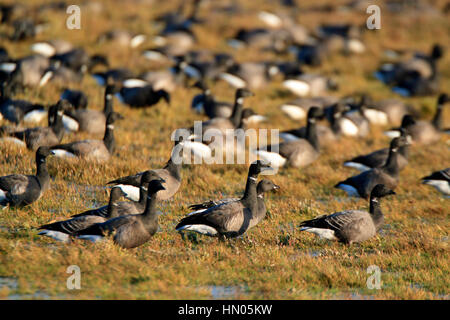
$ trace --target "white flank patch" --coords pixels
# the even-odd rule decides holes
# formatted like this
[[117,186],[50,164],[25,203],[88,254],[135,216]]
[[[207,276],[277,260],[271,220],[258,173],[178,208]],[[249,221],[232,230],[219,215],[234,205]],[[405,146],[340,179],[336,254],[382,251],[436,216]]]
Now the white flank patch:
[[340,122],[340,126],[343,134],[347,136],[357,136],[359,131],[358,127],[357,127],[353,121],[344,117],[345,118],[341,118]]
[[63,114],[62,119],[65,130],[71,132],[75,132],[79,130],[79,123],[74,119],[68,116],[64,115]]
[[186,225],[176,229],[177,231],[186,230],[193,231],[202,234],[210,236],[213,236],[217,234],[218,233],[217,230],[209,226],[200,224],[198,225]]
[[284,87],[285,87],[293,93],[297,95],[302,97],[308,95],[310,92],[310,86],[307,82],[300,80],[287,80],[282,83]]
[[324,238],[330,240],[337,240],[336,236],[334,231],[329,229],[313,228],[308,227],[304,227],[300,229],[300,231],[304,231],[312,233],[320,237],[320,238]]
[[94,235],[81,235],[77,237],[78,239],[87,240],[95,243],[98,242],[103,241],[106,239],[102,236]]
[[396,130],[389,130],[384,132],[385,135],[392,139],[393,138],[400,137],[401,133],[400,131]]
[[138,79],[132,78],[134,79],[128,79],[123,82],[123,87],[129,88],[140,87],[144,87],[148,85],[148,82],[144,81],[145,80]]
[[350,162],[345,162],[344,165],[346,167],[354,168],[362,172],[365,171],[370,170],[371,168],[360,163],[354,162],[352,162],[348,161]]
[[48,82],[51,78],[53,76],[53,72],[51,71],[47,71],[42,77],[39,82],[39,86],[41,87],[48,83]]
[[13,143],[17,145],[22,147],[26,147],[26,143],[24,141],[17,138],[11,137],[2,137],[4,138],[0,138],[1,143],[2,142]]
[[57,231],[49,230],[44,230],[40,232],[37,234],[49,237],[55,239],[55,240],[67,243],[70,242],[70,237],[68,234]]
[[281,106],[281,110],[292,119],[295,120],[301,120],[306,118],[306,113],[304,109],[295,105],[285,104]]
[[264,116],[260,115],[253,115],[246,119],[250,123],[258,123],[266,121],[268,119]]
[[344,184],[340,184],[336,187],[346,192],[348,196],[353,197],[360,197],[360,196],[356,188],[350,185]]
[[140,34],[135,36],[131,39],[130,46],[133,48],[135,48],[142,44],[145,41],[146,37],[145,35]]
[[212,156],[212,150],[206,145],[200,142],[192,141],[184,141],[183,144],[183,148],[184,152],[190,152],[194,157],[209,158]]
[[158,46],[164,46],[167,42],[166,38],[161,36],[155,36],[153,39],[153,43]]
[[283,132],[279,134],[279,138],[280,136],[284,141],[288,142],[301,140],[300,139],[300,138],[292,134],[288,133],[283,133]]
[[258,13],[258,18],[269,26],[275,28],[281,27],[282,24],[282,20],[277,15],[264,11],[262,11]]
[[6,199],[6,192],[0,189],[0,202],[1,202]]
[[189,213],[185,216],[195,215],[194,214],[200,213],[207,210],[208,209],[201,209],[199,210],[197,210]]
[[76,158],[76,155],[72,153],[62,149],[54,149],[51,151],[52,155],[53,155],[60,158]]
[[232,86],[236,88],[242,88],[246,87],[246,82],[242,79],[241,78],[236,76],[229,73],[221,73],[219,77],[223,80],[230,84]]
[[424,180],[423,183],[434,187],[435,188],[440,192],[446,195],[450,195],[450,186],[449,182],[441,180]]
[[284,166],[287,160],[279,154],[274,152],[263,151],[258,149],[255,153],[259,156],[260,159],[265,160],[265,161],[270,163],[270,166],[275,167],[280,167]]
[[159,61],[167,59],[166,56],[157,51],[147,50],[143,52],[143,56],[147,59],[151,60],[152,61]]
[[370,123],[378,125],[384,125],[388,124],[388,118],[386,113],[382,111],[374,109],[369,109],[371,108],[364,110],[364,115],[370,122]]
[[27,113],[26,113],[23,119],[24,122],[29,123],[38,123],[42,121],[47,115],[47,111],[45,110],[33,110]]
[[116,185],[116,187],[119,187],[125,193],[125,197],[130,200],[135,201],[139,201],[140,195],[140,193],[139,188],[131,185],[118,184],[120,185]]
[[0,64],[0,70],[9,73],[13,72],[16,68],[16,63],[9,62],[5,62]]
[[51,45],[45,42],[39,42],[32,45],[31,46],[31,51],[42,55],[46,57],[50,57],[54,55],[56,52],[55,48]]
[[365,46],[360,40],[356,39],[350,39],[347,44],[348,48],[349,51],[353,53],[359,54],[365,52]]

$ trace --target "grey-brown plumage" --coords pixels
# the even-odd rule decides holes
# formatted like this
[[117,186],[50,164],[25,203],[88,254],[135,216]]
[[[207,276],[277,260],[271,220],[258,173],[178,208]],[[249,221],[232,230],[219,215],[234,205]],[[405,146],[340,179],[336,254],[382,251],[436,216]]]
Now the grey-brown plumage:
[[30,128],[22,131],[4,132],[2,134],[25,142],[27,148],[35,152],[40,146],[54,146],[60,142],[64,134],[64,130],[62,120],[63,111],[72,107],[69,102],[65,100],[60,100],[56,105],[51,107],[49,111],[49,127],[40,127]]
[[384,217],[379,204],[380,198],[396,193],[382,184],[377,184],[372,190],[370,196],[370,207],[369,212],[358,210],[351,210],[334,213],[330,215],[324,215],[308,221],[304,221],[300,224],[301,230],[313,233],[330,240],[337,240],[344,243],[350,244],[367,240],[375,236],[384,224]]
[[259,160],[251,164],[248,175],[246,187],[243,197],[239,200],[217,205],[198,213],[189,215],[181,220],[176,227],[176,231],[188,230],[193,231],[210,236],[218,236],[222,238],[230,238],[240,236],[248,230],[256,225],[262,218],[265,213],[259,212],[257,196],[256,180],[260,172],[270,167]]
[[409,144],[409,143],[406,137],[398,137],[391,141],[388,159],[385,164],[381,167],[365,171],[355,176],[349,178],[335,185],[335,187],[346,191],[348,195],[369,198],[372,188],[378,184],[382,184],[391,189],[395,189],[398,183],[399,179],[398,150],[401,147]]
[[48,191],[50,184],[50,178],[46,164],[46,157],[50,155],[50,149],[47,147],[40,147],[36,152],[36,164],[37,168],[36,175],[28,175],[14,174],[0,177],[0,206],[22,207],[30,204],[38,200],[47,189]]
[[118,211],[118,201],[121,197],[125,195],[120,188],[112,188],[110,195],[110,199],[107,208],[107,212],[104,217],[99,215],[82,215],[66,220],[43,225],[38,228],[45,231],[40,232],[39,235],[46,235],[48,231],[56,231],[68,234],[73,234],[78,231],[85,229],[96,223],[100,223],[112,218],[116,217],[120,215]]
[[52,151],[56,156],[69,157],[80,157],[89,160],[106,161],[110,159],[115,150],[114,127],[113,123],[117,120],[123,118],[119,113],[112,112],[107,117],[105,134],[103,140],[87,140],[77,141],[70,143],[52,146]]
[[159,191],[164,190],[161,180],[152,180],[149,184],[148,189],[147,202],[144,212],[140,214],[122,216],[110,219],[105,222],[96,224],[86,229],[77,232],[76,235],[82,238],[85,236],[89,239],[90,236],[98,236],[102,237],[109,234],[113,234],[113,238],[115,243],[124,248],[132,248],[140,246],[150,240],[153,235],[157,232],[158,226],[158,213],[156,209],[157,197],[154,195]]
[[283,142],[277,145],[271,145],[258,149],[256,152],[259,157],[270,163],[274,166],[279,167],[283,166],[287,164],[293,167],[301,167],[309,165],[319,157],[320,151],[320,146],[317,135],[316,121],[324,115],[323,110],[317,107],[312,107],[308,112],[308,117],[306,139],[300,139],[295,141]]

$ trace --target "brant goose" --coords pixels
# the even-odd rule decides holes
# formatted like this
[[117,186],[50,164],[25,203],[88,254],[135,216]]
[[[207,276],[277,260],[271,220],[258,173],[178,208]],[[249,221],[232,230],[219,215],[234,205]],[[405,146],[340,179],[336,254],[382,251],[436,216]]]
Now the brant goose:
[[231,238],[239,236],[243,234],[258,223],[264,216],[265,212],[259,212],[258,208],[257,185],[256,181],[258,176],[262,171],[271,169],[270,166],[258,160],[250,165],[245,191],[243,197],[239,200],[217,205],[209,208],[203,211],[192,214],[182,219],[175,228],[178,231],[187,230],[192,231],[209,236],[217,236],[222,240],[225,238]]
[[111,30],[100,35],[98,39],[98,43],[102,43],[107,41],[114,42],[114,44],[118,44],[119,46],[135,48],[139,46],[146,40],[146,36],[142,34],[138,34],[134,35],[126,30]]
[[422,178],[422,183],[425,184],[432,186],[438,190],[438,191],[447,196],[450,196],[450,168],[448,168],[443,170],[434,172],[430,175]]
[[414,143],[423,144],[427,144],[436,142],[440,140],[441,131],[443,130],[442,125],[443,119],[443,106],[450,101],[449,97],[445,94],[440,94],[437,100],[437,105],[435,114],[431,122],[421,120],[415,121],[411,115],[405,115],[402,120],[401,128],[393,128],[385,132],[386,136],[393,137],[400,135],[400,129],[402,128],[406,129],[411,136]]
[[[157,194],[158,200],[168,200],[177,192],[181,184],[181,174],[180,170],[183,163],[174,160],[175,154],[178,150],[177,145],[182,143],[175,141],[175,145],[172,151],[171,157],[163,168],[151,170],[164,180],[164,184],[165,190]],[[142,175],[146,172],[141,172],[133,175],[122,177],[112,181],[110,181],[106,184],[113,184],[121,188],[126,195],[126,198],[135,201],[139,201],[139,187],[141,184]]]
[[61,54],[66,53],[72,50],[73,49],[73,45],[69,42],[61,39],[53,39],[48,41],[42,42],[38,42],[31,45],[30,49],[34,52],[41,55],[46,57],[49,58],[57,54]]
[[369,212],[360,210],[349,210],[321,216],[312,220],[304,221],[300,224],[300,231],[307,231],[329,240],[336,240],[348,244],[365,241],[375,236],[384,224],[384,217],[380,207],[380,198],[390,195],[395,195],[395,192],[391,190],[382,184],[378,184],[371,190],[370,197],[370,207]]
[[328,90],[337,90],[338,86],[335,81],[324,76],[316,74],[303,74],[295,78],[285,80],[282,84],[287,89],[294,94],[301,97],[308,96],[319,96],[324,94]]
[[288,164],[294,167],[300,167],[307,166],[318,158],[320,153],[320,146],[317,135],[316,120],[324,117],[324,113],[322,109],[317,107],[311,107],[308,112],[308,120],[306,128],[306,138],[297,140],[295,141],[283,142],[277,145],[269,145],[264,148],[258,148],[255,152],[258,156],[268,162],[275,167],[281,167]]
[[166,91],[161,89],[156,91],[151,85],[144,85],[146,86],[127,87],[123,86],[118,93],[118,97],[121,102],[130,106],[131,107],[145,107],[152,106],[158,103],[163,98],[169,106],[170,104],[170,94]]
[[113,187],[110,193],[110,197],[105,216],[95,215],[83,215],[66,220],[43,225],[38,228],[43,231],[39,231],[38,235],[44,235],[60,241],[67,242],[69,241],[69,236],[79,231],[87,228],[97,223],[101,223],[115,217],[120,216],[118,208],[118,200],[125,195],[120,188]]
[[373,187],[378,184],[385,184],[388,188],[393,189],[397,186],[399,178],[399,148],[400,148],[409,144],[408,139],[404,136],[402,137],[394,138],[391,142],[389,150],[389,154],[385,164],[379,168],[375,168],[363,172],[358,175],[349,178],[335,185],[335,188],[344,190],[349,196],[353,196],[365,198],[368,198]]
[[56,145],[51,147],[52,153],[58,157],[69,157],[67,158],[81,157],[88,160],[107,161],[113,154],[115,149],[114,128],[114,122],[117,120],[123,119],[123,116],[115,112],[111,112],[108,116],[106,122],[106,127],[103,140],[87,140],[77,141],[65,144]]
[[50,148],[42,146],[38,148],[36,152],[36,164],[37,168],[36,175],[30,175],[14,174],[0,177],[0,206],[4,206],[19,207],[28,205],[38,200],[47,189],[49,189],[50,183],[50,177],[47,168],[46,161],[46,157],[50,155]]
[[225,81],[235,88],[244,88],[246,87],[255,90],[263,88],[271,79],[278,72],[276,67],[269,63],[259,62],[244,62],[246,63],[234,64],[233,66],[229,67],[227,71],[219,75],[219,78]]
[[[360,171],[364,171],[383,166],[386,162],[388,158],[389,154],[389,148],[384,148],[365,155],[358,156],[348,161],[344,162],[344,166],[354,168]],[[408,159],[409,151],[408,144],[398,148],[398,158],[397,156],[398,163],[398,167],[400,171],[408,164]],[[401,135],[410,139],[405,129],[401,129]]]
[[[91,134],[105,134],[105,129],[106,119],[109,114],[113,111],[113,99],[114,95],[117,91],[117,87],[114,85],[107,85],[105,89],[104,98],[104,106],[103,111],[88,109],[82,107],[72,111],[66,113],[66,124],[72,129],[77,129],[73,131],[82,131],[87,132]],[[76,122],[75,125],[69,125],[72,123],[72,119]]]
[[[264,219],[266,213],[266,209],[264,201],[264,193],[267,192],[280,189],[280,187],[274,184],[270,179],[264,179],[259,182],[257,186],[258,216],[258,220],[255,224]],[[195,210],[187,215],[188,216],[204,211],[215,206],[222,205],[227,203],[239,201],[241,198],[227,198],[223,199],[214,201],[213,200],[198,204],[190,205],[188,209]]]
[[0,135],[5,135],[8,136],[1,139],[2,140],[9,140],[20,145],[25,145],[29,149],[35,151],[41,146],[54,146],[60,142],[64,134],[64,129],[62,120],[63,112],[72,107],[66,100],[59,100],[57,104],[49,109],[49,127],[40,127],[30,128],[23,131],[13,131],[15,132],[8,131],[0,133]]
[[199,113],[203,111],[210,119],[218,117],[225,118],[231,117],[233,110],[233,106],[227,102],[217,101],[211,93],[211,91],[206,85],[203,81],[198,81],[192,86],[199,89],[203,92],[195,96],[192,101],[191,106],[194,109]]
[[281,105],[280,108],[288,117],[294,120],[302,120],[306,118],[309,109],[313,106],[324,108],[337,102],[339,100],[335,97],[329,96],[320,96],[322,97],[299,98]]
[[113,241],[118,245],[124,248],[135,248],[149,241],[153,235],[158,231],[158,211],[156,210],[157,196],[154,195],[159,191],[165,190],[160,180],[151,180],[148,185],[148,191],[145,209],[142,214],[135,214],[116,217],[108,220],[102,223],[98,223],[76,233],[78,238],[96,241],[109,234],[114,234]]
[[407,114],[419,116],[419,113],[410,105],[408,105],[401,101],[396,99],[388,99],[377,102],[370,102],[367,106],[363,111],[364,116],[369,120],[371,124],[386,125],[389,123],[400,125],[402,118]]

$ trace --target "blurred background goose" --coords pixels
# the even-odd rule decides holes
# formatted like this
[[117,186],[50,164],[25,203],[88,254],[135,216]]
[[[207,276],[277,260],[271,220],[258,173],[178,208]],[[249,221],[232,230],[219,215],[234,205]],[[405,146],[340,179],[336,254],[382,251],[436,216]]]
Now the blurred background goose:
[[426,184],[431,186],[437,189],[438,191],[447,196],[450,196],[450,168],[446,168],[446,169],[438,171],[436,171],[429,175],[424,177],[421,179],[423,184]]

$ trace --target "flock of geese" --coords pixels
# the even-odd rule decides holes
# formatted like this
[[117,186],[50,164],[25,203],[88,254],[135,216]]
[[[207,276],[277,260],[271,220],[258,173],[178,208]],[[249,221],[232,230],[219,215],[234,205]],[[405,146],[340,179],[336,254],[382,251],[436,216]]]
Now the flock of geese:
[[[13,174],[0,177],[0,205],[4,207],[23,207],[40,199],[50,187],[50,178],[46,162],[48,156],[96,161],[110,161],[115,151],[114,127],[124,116],[113,110],[114,97],[132,108],[150,107],[160,102],[170,104],[171,92],[182,86],[202,91],[192,99],[191,109],[210,118],[202,122],[202,130],[215,129],[225,134],[268,119],[243,106],[245,99],[278,77],[282,77],[282,86],[299,98],[280,105],[280,110],[289,117],[299,121],[306,119],[306,126],[282,131],[279,136],[284,140],[276,145],[259,146],[251,150],[260,159],[250,164],[243,194],[240,198],[215,199],[190,206],[193,211],[180,220],[174,230],[181,232],[191,231],[223,240],[241,236],[262,221],[266,214],[264,194],[281,188],[269,179],[257,180],[261,173],[272,168],[291,167],[298,168],[311,165],[321,157],[321,146],[338,141],[341,136],[350,136],[356,139],[368,137],[372,125],[394,125],[385,134],[392,138],[389,147],[347,160],[343,165],[357,169],[360,173],[336,184],[335,188],[344,190],[348,195],[369,199],[369,210],[347,210],[301,222],[301,230],[313,233],[321,237],[350,244],[373,238],[384,224],[384,217],[380,205],[380,199],[393,194],[399,182],[399,172],[407,166],[410,145],[440,143],[441,136],[449,132],[443,126],[443,108],[450,100],[447,94],[439,92],[439,70],[436,64],[445,52],[439,44],[434,45],[429,54],[417,54],[405,60],[381,65],[375,76],[404,96],[436,95],[436,111],[432,121],[418,120],[420,114],[413,107],[395,99],[376,101],[369,96],[335,98],[327,94],[338,88],[338,81],[317,73],[307,73],[302,70],[302,65],[319,66],[329,56],[340,52],[347,55],[363,53],[365,49],[359,29],[352,25],[323,25],[313,32],[300,25],[289,15],[260,11],[257,16],[268,28],[242,29],[227,43],[234,48],[248,48],[271,51],[275,54],[294,54],[292,60],[237,63],[231,54],[212,52],[206,49],[194,50],[197,41],[193,27],[205,24],[199,16],[202,0],[194,0],[190,15],[184,15],[184,0],[176,12],[155,17],[155,21],[162,26],[160,34],[152,42],[156,45],[141,52],[148,60],[172,62],[171,68],[137,74],[125,68],[110,68],[107,56],[89,54],[82,48],[60,39],[32,44],[31,49],[34,53],[24,57],[11,57],[5,48],[0,48],[0,119],[10,123],[0,127],[1,140],[16,143],[34,152],[36,156],[36,175]],[[149,241],[158,229],[158,202],[172,198],[182,187],[182,163],[174,160],[177,152],[187,148],[192,156],[211,157],[210,141],[196,135],[194,127],[187,127],[189,138],[176,141],[167,162],[162,168],[143,171],[130,176],[114,178],[106,184],[112,185],[108,205],[73,215],[70,219],[41,225],[39,234],[67,242],[76,238],[97,241],[112,235],[115,243],[124,248],[138,247]],[[15,99],[15,95],[28,87],[45,87],[49,82],[71,83],[89,75],[93,77],[104,90],[104,107],[102,111],[89,109],[89,98],[83,91],[66,89],[61,92],[60,100],[46,109],[43,105],[30,101]],[[12,26],[10,41],[25,41],[46,29],[25,14],[32,8],[19,4],[1,5],[2,22]],[[147,40],[145,35],[129,33],[125,30],[112,30],[98,37],[99,43],[115,42],[118,47],[137,48]],[[434,187],[446,196],[450,196],[450,167],[423,177],[422,182]],[[233,103],[217,100],[209,85],[217,81],[226,81],[236,89]],[[79,131],[95,136],[104,135],[102,140],[91,139],[61,143],[64,136]],[[223,14],[239,14],[241,8],[234,6],[214,9]],[[47,118],[48,126],[27,128],[26,124],[40,122]],[[33,8],[39,12],[64,8],[56,5]],[[296,7],[292,1],[285,1],[283,5]]]

